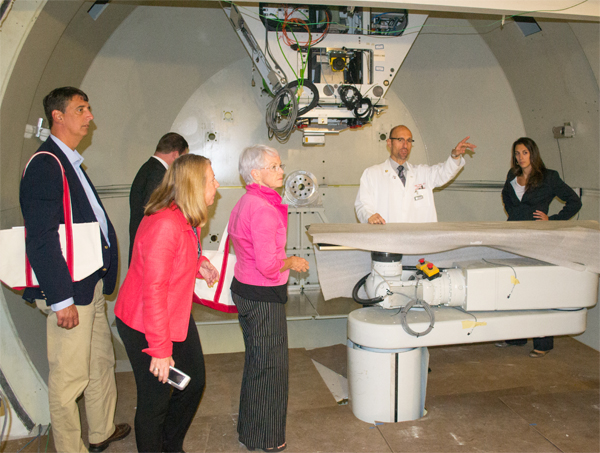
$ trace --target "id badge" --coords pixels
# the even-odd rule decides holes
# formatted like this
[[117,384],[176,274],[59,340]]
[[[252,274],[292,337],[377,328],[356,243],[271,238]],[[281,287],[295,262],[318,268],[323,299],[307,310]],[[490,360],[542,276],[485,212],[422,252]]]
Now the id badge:
[[420,193],[420,190],[424,190],[425,188],[425,184],[416,184],[415,187],[414,200],[417,201],[421,200],[425,197]]

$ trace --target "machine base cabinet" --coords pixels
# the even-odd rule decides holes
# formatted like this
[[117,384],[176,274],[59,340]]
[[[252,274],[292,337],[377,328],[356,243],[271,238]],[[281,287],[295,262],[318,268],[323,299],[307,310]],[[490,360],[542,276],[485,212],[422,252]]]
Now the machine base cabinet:
[[354,415],[359,419],[368,423],[381,422],[397,422],[413,420],[423,417],[426,392],[429,355],[426,347],[399,349],[380,349],[363,347],[348,340],[348,373],[349,399]]

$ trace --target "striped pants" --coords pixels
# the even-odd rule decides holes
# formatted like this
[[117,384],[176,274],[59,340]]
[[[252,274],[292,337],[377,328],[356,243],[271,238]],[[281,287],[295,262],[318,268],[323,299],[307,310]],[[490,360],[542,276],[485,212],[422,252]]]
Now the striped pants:
[[238,425],[239,441],[248,447],[261,449],[277,447],[285,443],[285,435],[288,392],[288,350],[286,317],[284,304],[253,301],[245,299],[232,292],[233,300],[237,307],[245,345],[245,361],[240,400]]

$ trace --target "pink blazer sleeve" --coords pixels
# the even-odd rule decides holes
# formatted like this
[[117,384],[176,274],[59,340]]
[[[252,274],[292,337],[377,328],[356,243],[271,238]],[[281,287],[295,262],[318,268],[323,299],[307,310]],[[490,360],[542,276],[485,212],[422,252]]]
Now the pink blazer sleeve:
[[182,236],[180,226],[168,218],[164,218],[154,224],[152,229],[148,231],[148,236],[156,239],[144,241],[144,247],[142,251],[144,265],[142,289],[143,295],[143,319],[145,330],[145,335],[150,347],[142,351],[154,357],[163,358],[172,356],[172,345],[169,324],[169,317],[167,299],[170,278],[174,261],[177,254],[179,242]]

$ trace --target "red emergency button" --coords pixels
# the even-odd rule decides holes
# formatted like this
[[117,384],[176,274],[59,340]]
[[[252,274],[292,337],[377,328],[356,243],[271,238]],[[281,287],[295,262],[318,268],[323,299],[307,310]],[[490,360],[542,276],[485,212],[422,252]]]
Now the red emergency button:
[[433,270],[433,265],[432,263],[428,263],[427,266],[427,268],[431,270],[432,268]]
[[425,259],[423,258],[422,257],[419,261],[420,264],[424,264],[425,263]]

